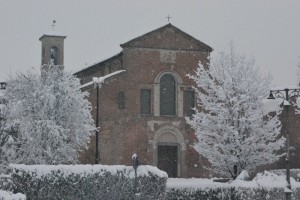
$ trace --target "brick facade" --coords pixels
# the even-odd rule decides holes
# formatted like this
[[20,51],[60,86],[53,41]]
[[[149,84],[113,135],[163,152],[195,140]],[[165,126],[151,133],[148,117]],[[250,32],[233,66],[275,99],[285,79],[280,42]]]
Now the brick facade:
[[[111,78],[105,81],[100,90],[99,108],[100,138],[100,164],[120,164],[131,165],[131,154],[138,153],[140,164],[157,165],[158,161],[162,155],[158,154],[158,145],[167,145],[176,146],[177,150],[176,157],[177,155],[176,177],[206,177],[210,174],[202,167],[208,164],[206,159],[202,158],[191,146],[195,138],[194,133],[185,122],[184,91],[190,91],[192,87],[193,83],[186,75],[194,71],[199,61],[207,62],[207,58],[212,50],[210,47],[180,30],[169,23],[168,25],[155,30],[121,45],[123,49],[122,52],[104,61],[100,62],[80,71],[75,74],[80,78],[83,84],[91,81],[93,77],[103,76],[118,70],[124,69],[126,71]],[[173,116],[160,116],[160,78],[166,74],[171,75],[176,80],[176,114]],[[149,89],[151,94],[151,111],[149,115],[144,115],[140,114],[141,102],[140,98],[141,89]],[[81,161],[84,163],[94,163],[95,151],[95,138],[92,138],[92,143],[89,150],[81,154]],[[96,100],[96,90],[92,87],[84,88],[90,92],[89,100],[91,101],[93,108],[92,114],[95,116]],[[125,96],[125,108],[120,110],[119,106],[118,93],[123,92]]]
[[[90,66],[74,74],[80,78],[82,84],[90,82],[93,77],[101,77],[121,69],[126,71],[108,79],[101,85],[99,103],[99,120],[100,128],[99,151],[101,164],[120,164],[131,165],[131,154],[138,153],[140,164],[157,165],[162,156],[158,150],[160,146],[176,146],[176,177],[209,177],[213,175],[204,168],[210,163],[194,150],[192,146],[195,139],[194,131],[185,123],[185,104],[184,91],[192,91],[193,82],[185,75],[193,72],[196,68],[199,61],[205,64],[212,49],[207,45],[185,33],[172,25],[170,24],[145,34],[121,45],[122,51],[118,54],[108,59]],[[171,75],[176,80],[176,111],[174,116],[161,116],[160,111],[160,80],[165,75]],[[290,134],[290,143],[294,148],[291,152],[291,168],[300,168],[299,154],[300,142],[299,132],[300,128],[300,114],[295,114],[295,108],[291,106],[288,119],[288,126]],[[89,149],[81,154],[81,163],[91,164],[95,163],[95,137],[92,137]],[[150,90],[150,114],[141,114],[141,89]],[[89,99],[92,105],[92,114],[95,120],[96,110],[96,89],[90,86],[83,89],[90,93]],[[268,169],[284,169],[286,165],[284,156],[278,163],[259,167],[256,171],[262,171]],[[286,128],[284,111],[281,116],[283,137]],[[120,107],[119,93],[125,94],[124,108]]]

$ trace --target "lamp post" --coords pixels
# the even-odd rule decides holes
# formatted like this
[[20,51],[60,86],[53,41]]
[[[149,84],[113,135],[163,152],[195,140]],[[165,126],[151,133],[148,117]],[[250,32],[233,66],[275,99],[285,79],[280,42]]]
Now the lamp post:
[[286,198],[287,200],[291,200],[291,193],[290,174],[290,137],[288,129],[288,117],[289,109],[290,105],[289,100],[290,97],[295,94],[299,94],[300,90],[300,89],[292,89],[284,88],[286,89],[278,90],[270,90],[270,93],[268,98],[266,99],[271,99],[280,98],[284,99],[283,106],[284,106],[285,114],[285,132],[286,142],[286,160],[285,158],[286,164],[286,174],[287,186],[287,190],[285,190]]
[[92,85],[96,88],[96,120],[95,118],[96,124],[96,141],[95,164],[99,164],[100,160],[99,149],[99,139],[100,141],[99,134],[100,134],[99,129],[99,93],[101,85],[106,79],[116,75],[120,73],[125,72],[125,70],[120,70],[109,74],[102,77],[94,77],[93,76],[92,81],[80,86],[80,89]]
[[134,153],[132,156],[132,160],[133,166],[135,173],[134,188],[134,198],[135,200],[139,199],[140,194],[138,193],[137,192],[137,169],[139,165],[138,157],[137,154]]
[[95,164],[99,164],[100,159],[99,152],[99,93],[100,85],[99,78],[93,78],[94,85],[96,88],[96,94],[97,92],[96,97],[96,145],[95,160]]

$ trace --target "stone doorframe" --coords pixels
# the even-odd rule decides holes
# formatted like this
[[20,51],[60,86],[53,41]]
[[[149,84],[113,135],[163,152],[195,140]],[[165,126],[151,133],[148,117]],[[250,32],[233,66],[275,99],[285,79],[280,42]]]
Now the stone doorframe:
[[158,158],[158,145],[161,144],[172,145],[177,145],[178,147],[178,153],[177,164],[178,162],[177,171],[177,177],[185,177],[186,173],[186,165],[185,161],[186,147],[185,141],[183,136],[180,130],[173,126],[169,125],[161,127],[157,130],[154,136],[153,141],[153,157],[154,165],[157,166]]

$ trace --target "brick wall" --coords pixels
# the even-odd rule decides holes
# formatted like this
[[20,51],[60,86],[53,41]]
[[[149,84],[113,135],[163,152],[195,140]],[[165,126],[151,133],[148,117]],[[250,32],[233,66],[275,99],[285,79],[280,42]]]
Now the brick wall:
[[[138,153],[140,164],[157,165],[157,144],[158,138],[157,134],[165,129],[172,132],[180,138],[178,142],[178,176],[183,177],[206,177],[210,175],[203,167],[208,164],[207,160],[201,157],[191,146],[195,138],[194,133],[186,123],[183,113],[183,100],[182,96],[184,91],[191,88],[193,83],[186,75],[193,72],[196,68],[199,61],[207,62],[207,57],[210,51],[202,49],[200,51],[199,41],[193,40],[184,34],[179,35],[168,28],[157,33],[153,33],[142,42],[138,40],[131,45],[122,45],[123,49],[122,53],[109,59],[75,74],[82,79],[82,84],[90,81],[95,76],[103,76],[102,70],[110,66],[113,70],[125,69],[126,72],[115,76],[107,80],[102,86],[100,90],[99,110],[100,120],[100,164],[120,164],[131,165],[131,154]],[[176,116],[170,117],[165,117],[161,116],[157,113],[158,105],[157,99],[156,80],[159,75],[164,72],[175,74],[180,80],[177,86],[177,112]],[[140,89],[151,89],[151,114],[146,116],[140,115]],[[81,155],[81,161],[84,163],[89,163],[94,161],[95,153],[95,138],[93,137],[91,143],[90,149]],[[96,97],[95,89],[90,87],[85,89],[91,93],[89,99],[92,104],[93,109],[92,113],[95,119]],[[125,109],[120,109],[118,105],[118,93],[122,91],[125,95]],[[172,38],[169,40],[163,40],[163,38]]]

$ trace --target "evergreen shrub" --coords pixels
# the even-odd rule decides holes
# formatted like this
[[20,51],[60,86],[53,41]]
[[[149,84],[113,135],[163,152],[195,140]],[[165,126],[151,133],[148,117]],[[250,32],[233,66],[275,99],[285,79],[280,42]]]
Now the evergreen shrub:
[[[10,165],[12,172],[11,177],[13,188],[13,192],[18,192],[26,194],[27,198],[32,200],[39,199],[48,200],[46,199],[57,200],[87,200],[99,199],[108,200],[130,200],[134,199],[134,184],[135,176],[133,167],[119,165],[117,166],[93,165],[30,165]],[[140,194],[140,199],[147,200],[157,199],[157,200],[165,198],[167,175],[165,172],[161,171],[155,167],[149,166],[139,166],[137,170],[137,181],[138,191]]]
[[[285,199],[285,195],[283,189],[284,188],[274,188],[270,189],[260,188],[240,188],[232,187],[226,188],[221,187],[217,188],[200,188],[194,189],[184,188],[178,189],[180,188],[168,188],[166,196],[167,196],[166,200],[255,200],[281,200]],[[299,199],[297,198],[293,198],[293,200]]]

